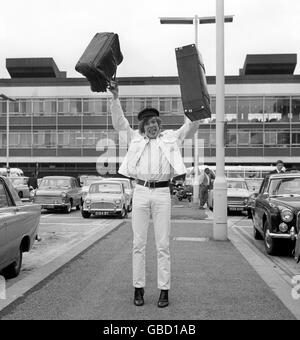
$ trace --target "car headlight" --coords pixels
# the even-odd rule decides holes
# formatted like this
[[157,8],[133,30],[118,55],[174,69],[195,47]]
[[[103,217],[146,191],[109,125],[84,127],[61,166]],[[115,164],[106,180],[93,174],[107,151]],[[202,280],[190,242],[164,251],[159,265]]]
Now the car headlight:
[[283,222],[279,224],[279,230],[284,233],[288,230],[288,225],[285,223]]
[[64,192],[62,192],[61,195],[62,198],[66,198],[67,196],[68,195]]
[[86,205],[87,204],[91,204],[91,198],[90,200],[89,198],[85,200]]
[[248,198],[244,198],[244,203],[245,205],[248,204]]
[[288,209],[283,209],[285,210],[282,210],[280,214],[281,214],[281,217],[284,222],[291,222],[293,219],[294,215],[292,211]]
[[116,205],[117,204],[120,204],[122,202],[120,201],[122,200],[119,199],[115,200]]

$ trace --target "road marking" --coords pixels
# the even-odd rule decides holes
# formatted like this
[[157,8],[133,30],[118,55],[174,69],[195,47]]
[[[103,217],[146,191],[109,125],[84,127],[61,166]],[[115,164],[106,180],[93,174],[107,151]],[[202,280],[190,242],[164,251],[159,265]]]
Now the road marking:
[[201,242],[208,241],[209,239],[209,238],[190,237],[174,237],[173,240],[178,241],[192,241]]
[[54,214],[52,213],[53,214],[41,215],[41,218],[48,217]]

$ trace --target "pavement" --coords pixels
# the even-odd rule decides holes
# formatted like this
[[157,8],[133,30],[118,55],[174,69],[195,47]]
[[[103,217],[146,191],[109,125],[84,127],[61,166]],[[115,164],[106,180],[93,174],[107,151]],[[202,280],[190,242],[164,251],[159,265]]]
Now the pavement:
[[[170,304],[167,308],[158,310],[156,306],[158,295],[156,284],[156,258],[153,228],[149,228],[147,251],[147,285],[145,291],[145,306],[135,307],[132,302],[133,290],[131,286],[131,225],[130,220],[99,219],[89,220],[89,227],[81,226],[83,220],[78,217],[70,215],[68,221],[62,220],[62,226],[50,224],[50,220],[56,216],[46,214],[41,220],[40,233],[42,240],[24,260],[24,268],[19,278],[7,281],[7,296],[5,300],[0,300],[0,319],[21,318],[26,314],[26,300],[31,310],[35,310],[34,303],[40,308],[40,298],[31,299],[30,291],[44,280],[50,285],[49,281],[57,272],[61,277],[61,288],[57,289],[57,281],[55,287],[57,291],[63,290],[64,283],[69,279],[61,268],[66,264],[75,267],[76,255],[80,254],[80,267],[76,271],[94,270],[97,277],[102,269],[100,282],[94,283],[85,283],[84,290],[91,293],[85,297],[81,296],[75,310],[55,312],[55,306],[49,307],[44,318],[80,319],[151,320],[214,320],[218,319],[227,320],[235,319],[300,320],[300,299],[295,298],[295,282],[291,282],[291,277],[272,261],[269,257],[261,255],[236,227],[245,218],[241,216],[231,220],[228,226],[228,240],[223,242],[213,241],[213,213],[207,209],[201,211],[193,203],[174,201],[172,209],[171,256],[172,275],[170,295]],[[95,262],[94,258],[108,261],[99,268]],[[111,288],[114,292],[113,302],[108,293]],[[100,300],[91,298],[95,291]],[[32,318],[39,318],[39,314],[32,314]],[[119,249],[121,258],[116,254]],[[65,296],[69,291],[62,291]],[[295,267],[294,275],[298,273]]]

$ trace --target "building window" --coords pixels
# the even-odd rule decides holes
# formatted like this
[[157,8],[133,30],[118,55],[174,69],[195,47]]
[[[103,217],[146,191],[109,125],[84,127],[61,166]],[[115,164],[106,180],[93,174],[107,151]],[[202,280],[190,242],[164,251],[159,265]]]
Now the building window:
[[31,113],[31,101],[29,100],[24,99],[20,99],[20,111],[19,109],[20,114],[26,115],[30,115]]
[[126,115],[132,115],[133,111],[133,101],[131,97],[129,98],[120,98],[120,102],[124,113]]
[[40,99],[38,100],[33,100],[33,113],[36,115],[40,115],[44,113],[44,100]]
[[290,132],[277,132],[277,141],[278,145],[285,146],[290,146]]
[[263,145],[263,133],[261,132],[250,132],[250,145],[252,146]]
[[139,112],[143,109],[145,108],[145,98],[134,98],[134,113],[138,113]]
[[298,132],[293,132],[292,135],[292,142],[293,146],[297,146],[295,145],[299,146],[300,144],[300,131],[296,131]]
[[300,97],[292,97],[292,121],[295,122],[300,122]]
[[104,99],[96,100],[95,101],[95,113],[99,115],[106,115],[108,112],[107,98],[102,98]]
[[266,97],[265,100],[265,122],[269,123],[278,122],[289,122],[290,105],[289,102],[290,102],[289,97]]
[[82,103],[81,99],[71,99],[70,102],[70,113],[73,114],[82,113]]
[[264,142],[265,146],[276,146],[277,144],[277,135],[276,131],[265,131],[264,138],[265,138]]
[[231,130],[233,131],[227,131],[227,145],[231,147],[236,147],[237,141],[237,135],[236,130]]
[[55,115],[57,111],[57,104],[56,100],[45,100],[45,113],[49,115]]
[[160,113],[164,113],[169,114],[171,113],[171,99],[169,98],[160,98],[159,101],[159,109]]
[[59,99],[58,102],[58,110],[59,114],[68,114],[70,110],[69,109],[70,102],[69,99]]
[[249,146],[249,131],[238,131],[238,145],[245,146]]

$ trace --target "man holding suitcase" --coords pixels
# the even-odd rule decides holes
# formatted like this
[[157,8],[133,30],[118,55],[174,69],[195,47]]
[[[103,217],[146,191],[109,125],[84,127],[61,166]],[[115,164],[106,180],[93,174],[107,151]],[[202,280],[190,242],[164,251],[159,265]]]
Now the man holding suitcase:
[[119,174],[135,178],[137,184],[134,191],[133,200],[132,218],[133,240],[133,249],[132,260],[133,268],[134,304],[141,307],[144,303],[145,271],[145,253],[147,238],[147,233],[151,214],[153,219],[157,254],[157,282],[160,292],[158,307],[162,308],[169,305],[168,292],[170,288],[170,261],[169,242],[171,222],[171,199],[169,189],[169,184],[172,177],[186,173],[186,169],[178,146],[188,137],[191,138],[199,126],[199,121],[192,122],[187,119],[184,125],[178,130],[161,131],[161,121],[159,117],[159,111],[154,108],[145,108],[138,114],[139,130],[133,130],[125,117],[119,100],[117,83],[109,88],[113,96],[111,105],[112,121],[114,128],[126,137],[129,149],[119,170]]

